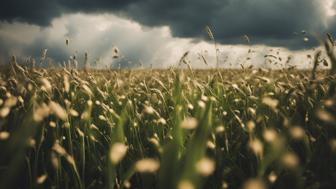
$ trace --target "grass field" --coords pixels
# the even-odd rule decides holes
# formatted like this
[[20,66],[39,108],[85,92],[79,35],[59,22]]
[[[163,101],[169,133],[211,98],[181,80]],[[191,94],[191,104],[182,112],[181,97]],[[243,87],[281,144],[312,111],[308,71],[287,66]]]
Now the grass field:
[[245,189],[286,188],[332,188],[336,186],[336,121],[335,76],[332,71],[312,71],[284,70],[273,71],[260,69],[226,70],[98,70],[83,71],[72,69],[32,69],[14,64],[1,70],[0,79],[0,188],[168,188],[188,189],[205,188],[241,188]]

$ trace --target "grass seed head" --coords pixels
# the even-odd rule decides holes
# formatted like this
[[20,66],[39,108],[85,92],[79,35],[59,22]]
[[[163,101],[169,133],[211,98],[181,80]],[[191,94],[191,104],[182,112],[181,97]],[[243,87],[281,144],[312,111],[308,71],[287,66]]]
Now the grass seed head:
[[128,147],[125,144],[121,143],[114,143],[111,147],[109,155],[110,160],[113,164],[117,164],[123,159],[127,152]]
[[67,153],[65,149],[60,145],[58,141],[56,141],[52,148],[58,155],[63,156],[67,155]]
[[10,133],[6,131],[2,131],[1,133],[0,131],[0,140],[6,140],[10,137]]
[[70,90],[70,84],[68,75],[64,75],[63,79],[64,81],[64,91],[68,93]]
[[41,55],[41,60],[45,60],[47,57],[47,53],[48,49],[43,49]]
[[56,123],[54,121],[50,121],[49,124],[50,127],[55,128],[56,128]]
[[219,126],[215,128],[217,129],[215,130],[217,134],[224,133],[225,131],[225,127],[222,125]]
[[161,117],[161,119],[160,117],[157,121],[157,123],[162,125],[166,125],[167,123],[165,119]]
[[200,159],[196,164],[196,170],[200,175],[205,176],[205,177],[210,175],[214,172],[215,168],[215,163],[214,161],[210,159],[205,157],[205,158]]
[[150,143],[151,143],[157,147],[161,146],[160,145],[160,144],[157,138],[153,137],[152,137],[148,139]]
[[28,138],[27,143],[28,146],[32,148],[35,148],[36,144],[36,140],[33,138]]
[[203,109],[204,109],[206,105],[204,101],[200,100],[199,102],[198,100],[198,106]]
[[195,189],[195,187],[191,181],[187,180],[183,180],[179,182],[177,188],[180,189]]
[[90,111],[87,110],[85,111],[81,114],[81,119],[86,121],[90,120],[91,115]]
[[335,121],[335,117],[330,113],[324,110],[321,109],[317,111],[316,114],[319,119],[325,122],[333,122]]
[[160,163],[156,160],[148,158],[144,158],[146,159],[142,159],[136,162],[135,167],[136,171],[140,172],[141,173],[152,173],[156,172],[159,168],[160,167]]
[[33,116],[33,120],[36,122],[40,122],[46,117],[50,114],[50,109],[48,105],[47,107],[47,105],[43,103],[43,104],[34,109]]
[[243,188],[244,189],[267,189],[266,185],[265,184],[262,180],[258,179],[252,179],[248,180],[248,181],[244,183]]
[[263,132],[263,136],[265,140],[265,141],[270,142],[274,142],[276,140],[277,136],[277,134],[275,130],[271,129],[267,129]]
[[76,128],[76,130],[78,134],[80,137],[84,137],[85,136],[83,132],[78,128]]
[[11,96],[5,101],[4,106],[5,107],[9,107],[10,108],[16,105],[18,101],[18,98],[14,96]]
[[131,182],[129,180],[125,180],[123,183],[123,186],[126,188],[131,188]]
[[44,175],[39,176],[36,181],[38,185],[39,184],[43,184],[47,178],[48,177],[47,174],[42,174]]
[[251,121],[247,122],[246,126],[247,124],[247,128],[249,132],[253,132],[254,131],[256,126],[254,121]]
[[293,153],[289,152],[283,155],[281,160],[284,166],[286,166],[288,168],[294,168],[298,166],[299,164],[299,160],[297,156],[298,155],[296,155]]
[[228,189],[229,188],[229,184],[225,181],[223,181],[222,185],[222,189]]
[[207,143],[207,147],[210,149],[214,150],[216,147],[215,143],[210,140],[208,140]]
[[145,106],[144,109],[144,113],[150,115],[154,114],[155,112],[154,108],[151,106]]
[[262,103],[266,105],[275,110],[277,107],[279,103],[279,101],[275,99],[269,97],[265,97],[262,99]]
[[8,107],[4,107],[0,109],[0,118],[5,118],[9,115],[10,111],[10,108]]
[[52,90],[52,86],[48,79],[46,78],[41,78],[40,81],[42,84],[41,90],[45,90],[47,92],[51,92]]
[[99,114],[98,119],[102,121],[106,121],[107,120],[105,116],[104,115],[100,115]]
[[214,40],[215,39],[213,34],[209,26],[206,26],[205,29],[207,33],[211,40]]
[[182,122],[180,126],[181,126],[181,128],[189,130],[195,129],[197,127],[198,123],[197,119],[192,117],[189,117],[185,118]]
[[305,132],[301,127],[297,126],[293,126],[295,127],[291,127],[290,130],[289,129],[291,135],[293,139],[298,140],[299,140],[303,139],[305,135]]
[[78,117],[79,115],[79,114],[76,110],[72,109],[71,110],[70,108],[69,113],[72,117]]
[[75,161],[74,157],[68,154],[65,156],[65,157],[67,161],[70,165],[75,166],[76,164],[75,165]]
[[263,149],[263,144],[260,140],[256,139],[252,139],[254,140],[250,140],[249,145],[250,149],[254,152],[255,155],[261,157],[263,154],[264,147]]
[[112,58],[116,59],[119,58],[120,54],[119,49],[117,47],[113,47],[112,52]]
[[87,85],[83,84],[82,87],[83,90],[85,94],[87,94],[89,96],[93,96],[93,92],[92,91]]
[[194,108],[194,106],[193,105],[189,103],[187,106],[187,107],[189,110],[193,110]]
[[254,108],[250,107],[247,109],[249,114],[254,117],[256,116],[256,110]]
[[55,102],[51,101],[49,104],[49,106],[51,113],[55,114],[58,118],[64,121],[66,121],[68,116],[67,117],[67,112],[64,110],[62,106]]
[[277,179],[277,175],[273,172],[272,172],[268,175],[268,179],[270,183],[274,183]]

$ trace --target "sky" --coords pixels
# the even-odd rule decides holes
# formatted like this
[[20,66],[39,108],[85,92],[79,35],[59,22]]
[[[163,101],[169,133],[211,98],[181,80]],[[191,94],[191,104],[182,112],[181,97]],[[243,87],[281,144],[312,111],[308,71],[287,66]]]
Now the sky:
[[[236,67],[247,66],[280,68],[294,65],[300,68],[310,67],[315,50],[321,48],[320,41],[327,31],[334,34],[336,30],[336,0],[94,0],[33,0],[29,1],[17,0],[6,0],[0,8],[0,64],[6,64],[10,56],[15,55],[21,61],[30,61],[33,57],[38,63],[42,50],[47,49],[49,65],[61,65],[75,56],[81,66],[84,62],[85,53],[88,53],[88,61],[92,67],[103,68],[109,67],[138,68],[142,67],[167,68],[178,65],[185,52],[189,52],[186,60],[192,67],[199,68],[215,67],[218,58],[218,65],[222,67]],[[112,58],[116,47],[119,51],[119,58]],[[214,40],[209,37],[206,26],[211,29]],[[70,41],[67,46],[66,40]]]

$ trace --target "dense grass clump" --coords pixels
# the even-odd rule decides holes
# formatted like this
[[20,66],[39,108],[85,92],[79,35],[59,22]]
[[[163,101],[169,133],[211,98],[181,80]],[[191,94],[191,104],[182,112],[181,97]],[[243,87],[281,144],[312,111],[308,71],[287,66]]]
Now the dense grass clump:
[[248,189],[279,188],[331,188],[336,185],[336,125],[335,76],[326,72],[313,72],[314,78],[309,71],[282,70],[276,71],[247,69],[243,70],[168,70],[80,71],[72,69],[52,70],[23,68],[16,64],[0,74],[0,188],[9,188],[177,188],[181,189],[198,188],[244,188]]
[[264,189],[269,188],[332,188],[336,186],[336,81],[336,58],[334,52],[334,41],[329,37],[325,44],[327,54],[331,63],[331,71],[317,71],[318,64],[327,62],[321,58],[321,52],[316,53],[313,72],[288,69],[274,71],[262,69],[222,70],[193,70],[189,64],[188,70],[89,70],[86,66],[84,71],[65,67],[61,69],[48,69],[20,66],[14,56],[9,67],[1,68],[0,77],[0,188],[165,188],[169,189],[220,188]]

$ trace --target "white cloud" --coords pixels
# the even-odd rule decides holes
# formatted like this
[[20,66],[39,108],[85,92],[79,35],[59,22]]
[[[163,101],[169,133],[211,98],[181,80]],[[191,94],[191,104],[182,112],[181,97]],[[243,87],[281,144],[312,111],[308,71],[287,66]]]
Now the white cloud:
[[[146,67],[152,66],[158,68],[166,68],[173,65],[177,65],[181,57],[186,51],[190,51],[188,58],[192,67],[197,68],[207,68],[216,66],[215,50],[214,45],[204,41],[194,42],[192,39],[172,37],[170,30],[168,26],[160,27],[145,27],[135,22],[109,14],[98,15],[76,14],[69,14],[53,20],[51,26],[45,28],[41,28],[37,26],[20,23],[8,23],[4,22],[0,23],[0,39],[5,41],[4,45],[0,51],[0,55],[5,49],[11,54],[19,56],[37,56],[42,48],[47,48],[50,57],[56,60],[65,60],[74,54],[82,60],[86,51],[89,55],[89,61],[93,62],[99,59],[98,67],[103,68],[112,64],[116,65],[119,61],[123,67],[129,66],[136,67],[140,67],[140,62]],[[219,65],[222,67],[240,67],[240,63],[246,66],[253,65],[256,67],[279,67],[284,66],[289,55],[293,56],[291,65],[296,65],[303,69],[310,65],[307,59],[307,54],[314,56],[312,50],[304,51],[291,51],[285,48],[277,48],[260,45],[255,46],[239,45],[218,45],[219,53]],[[264,56],[270,54],[280,57],[282,61],[278,60],[276,61],[284,63],[276,65],[265,63]],[[121,61],[112,59],[112,48],[118,47],[123,57]],[[198,57],[200,53],[207,59],[208,65],[204,64],[203,60]],[[65,43],[65,39],[69,39],[69,47]],[[248,53],[250,48],[251,53]]]
[[322,1],[321,5],[324,6],[326,16],[331,17],[336,15],[336,11],[334,5],[335,7],[335,0],[322,0]]

